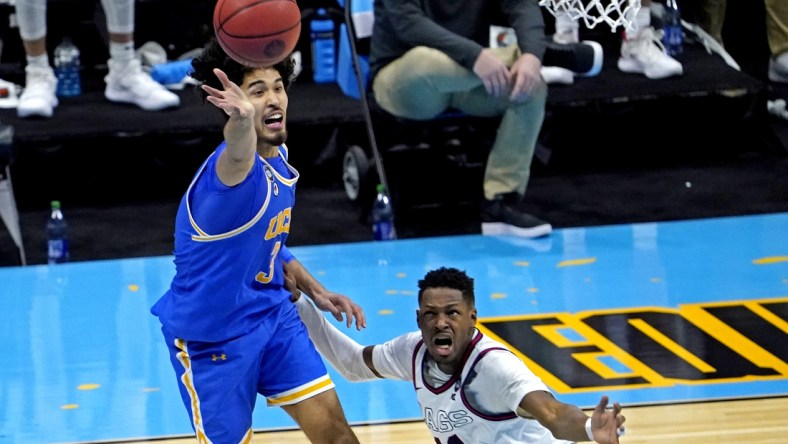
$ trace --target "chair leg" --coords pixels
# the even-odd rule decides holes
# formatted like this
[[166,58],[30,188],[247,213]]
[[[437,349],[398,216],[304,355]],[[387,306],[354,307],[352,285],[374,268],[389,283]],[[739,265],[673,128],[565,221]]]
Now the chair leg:
[[22,237],[18,211],[15,200],[11,181],[10,166],[6,166],[4,174],[0,174],[0,216],[8,229],[11,236],[18,248],[20,253],[20,260],[22,265],[26,265],[26,260]]

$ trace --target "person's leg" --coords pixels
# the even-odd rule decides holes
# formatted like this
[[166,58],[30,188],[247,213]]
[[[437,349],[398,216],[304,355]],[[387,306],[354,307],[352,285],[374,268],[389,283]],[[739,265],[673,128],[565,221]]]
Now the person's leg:
[[329,377],[323,361],[309,338],[307,330],[300,318],[294,304],[288,302],[277,308],[278,313],[272,313],[269,317],[276,320],[276,325],[261,331],[271,337],[263,353],[258,372],[258,392],[265,397],[269,406],[280,406],[292,417],[313,443],[355,444],[359,442],[346,419],[332,381]]
[[[386,111],[398,117],[419,120],[429,120],[438,116],[449,107],[452,94],[483,87],[481,79],[472,72],[458,64],[444,53],[436,49],[425,47],[415,47],[401,57],[382,68],[374,78],[372,87],[376,101]],[[502,113],[503,107],[498,106],[498,113]]]
[[784,0],[765,0],[766,12],[766,24],[767,34],[770,51],[772,56],[770,60],[769,69],[769,79],[778,82],[788,82],[788,3]]
[[110,58],[108,62],[109,72],[105,80],[106,84],[105,97],[109,100],[117,102],[134,104],[145,110],[157,110],[177,106],[181,103],[179,97],[154,80],[142,70],[140,62],[135,53],[134,32],[134,0],[101,0],[105,12],[110,40],[109,46]]
[[331,389],[296,404],[282,406],[284,410],[296,421],[312,443],[341,444],[354,444],[359,442],[357,438],[348,424],[335,389]]
[[[546,82],[541,82],[528,99],[522,102],[513,103],[506,99],[490,97],[482,87],[453,95],[451,105],[470,115],[485,116],[503,115],[493,144],[490,150],[486,164],[483,186],[482,217],[482,233],[492,235],[506,234],[527,237],[540,237],[548,234],[553,230],[550,224],[525,212],[521,205],[529,180],[532,161],[544,118],[548,90]],[[497,55],[510,66],[521,54],[516,46],[496,49]]]
[[633,24],[633,29],[625,29],[621,47],[621,55],[617,64],[622,72],[643,74],[650,79],[660,79],[683,74],[683,68],[681,63],[671,57],[666,53],[658,32],[651,25],[651,0],[643,0],[641,8],[635,13],[634,17],[627,17]]
[[25,88],[19,100],[17,112],[20,117],[36,116],[43,117],[51,117],[54,109],[58,104],[56,93],[57,80],[49,62],[46,45],[46,35],[47,31],[46,22],[46,0],[17,0],[15,10],[20,33],[26,57],[26,70]]
[[727,0],[702,0],[700,7],[701,12],[697,20],[697,24],[713,38],[719,43],[723,45],[722,35],[722,31],[725,19],[727,4]]
[[250,335],[219,343],[211,343],[182,340],[162,331],[169,351],[170,359],[177,379],[179,391],[198,442],[234,443],[249,442],[252,432],[252,414],[257,396],[257,370],[260,362],[259,355],[253,351],[264,347],[265,343]]

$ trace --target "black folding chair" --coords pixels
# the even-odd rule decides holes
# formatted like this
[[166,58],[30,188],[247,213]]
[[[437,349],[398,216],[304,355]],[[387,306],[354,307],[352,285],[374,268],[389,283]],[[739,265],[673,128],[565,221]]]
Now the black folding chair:
[[482,194],[482,176],[486,161],[500,117],[490,118],[471,117],[454,110],[448,110],[433,120],[422,121],[405,119],[393,116],[378,106],[368,84],[364,67],[369,53],[372,25],[369,13],[360,33],[352,10],[354,0],[345,0],[343,5],[345,26],[366,130],[366,140],[350,140],[344,148],[342,179],[348,198],[359,203],[364,211],[368,210],[374,198],[376,185],[381,182],[389,192],[398,219],[412,209],[450,205],[478,204]]

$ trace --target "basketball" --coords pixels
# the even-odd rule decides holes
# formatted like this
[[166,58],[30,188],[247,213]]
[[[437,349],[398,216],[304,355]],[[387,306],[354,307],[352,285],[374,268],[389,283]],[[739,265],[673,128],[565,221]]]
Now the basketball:
[[300,37],[301,25],[301,14],[300,9],[294,0],[218,0],[214,10],[213,23],[215,34],[220,45],[229,57],[244,65],[252,67],[266,67],[271,66],[285,59],[294,49]]

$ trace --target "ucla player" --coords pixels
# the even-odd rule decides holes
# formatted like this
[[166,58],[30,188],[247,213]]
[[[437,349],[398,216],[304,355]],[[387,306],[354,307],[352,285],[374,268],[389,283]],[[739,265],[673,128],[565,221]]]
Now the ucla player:
[[199,443],[249,443],[252,435],[252,415],[258,393],[266,398],[268,406],[280,406],[296,421],[313,443],[358,443],[344,415],[333,385],[284,285],[284,266],[299,288],[309,294],[319,306],[341,320],[345,316],[349,327],[355,318],[357,329],[366,326],[362,309],[345,296],[328,291],[294,258],[285,245],[290,228],[298,173],[288,162],[286,119],[288,103],[287,88],[292,78],[294,62],[290,59],[270,68],[248,68],[229,59],[213,39],[193,62],[193,77],[200,82],[204,98],[227,115],[223,141],[199,168],[182,199],[175,221],[175,275],[169,289],[150,310],[159,318],[184,403]]
[[440,268],[429,272],[419,283],[417,321],[420,331],[402,335],[383,344],[363,347],[328,323],[320,312],[294,289],[296,304],[313,340],[321,354],[348,380],[355,381],[383,378],[401,379],[412,382],[426,423],[438,444],[453,444],[562,443],[588,440],[608,444],[618,443],[625,419],[618,403],[607,409],[608,397],[602,397],[591,417],[575,406],[558,401],[545,384],[502,344],[485,336],[475,328],[476,314],[473,280],[462,271],[451,268]]

